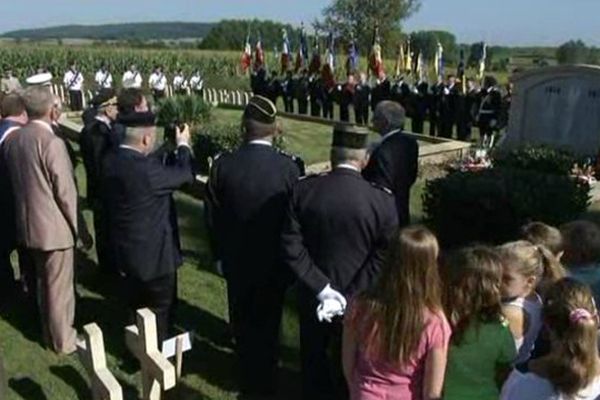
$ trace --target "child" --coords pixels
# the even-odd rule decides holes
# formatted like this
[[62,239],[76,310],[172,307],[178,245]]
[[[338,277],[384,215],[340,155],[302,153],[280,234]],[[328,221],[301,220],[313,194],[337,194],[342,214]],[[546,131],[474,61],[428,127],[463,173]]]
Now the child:
[[502,390],[502,400],[557,400],[564,399],[593,400],[600,397],[600,360],[598,354],[598,317],[592,294],[587,286],[571,278],[565,278],[557,283],[548,291],[544,306],[544,321],[551,333],[552,342],[550,354],[544,357],[529,363],[529,373],[524,374],[514,370]]
[[441,285],[438,273],[438,244],[434,235],[425,228],[416,226],[404,229],[399,234],[389,253],[379,283],[370,291],[359,296],[352,302],[345,320],[343,340],[343,359],[344,373],[348,383],[352,400],[396,399],[401,400],[426,399],[441,399],[448,344],[451,333],[449,325],[443,313],[440,289]]
[[515,361],[516,365],[524,363],[528,361],[542,327],[542,299],[536,291],[538,287],[544,292],[546,288],[565,276],[564,270],[554,255],[543,246],[537,246],[525,241],[520,241],[505,244],[499,248],[503,261],[503,283],[502,287],[503,313],[507,320],[514,338],[518,355]]
[[565,253],[563,258],[564,262],[568,269],[570,276],[590,286],[596,301],[600,301],[600,228],[594,223],[587,221],[575,221],[564,225],[561,229],[565,245]]
[[444,400],[494,400],[498,399],[502,385],[516,356],[516,352],[513,339],[509,329],[503,321],[501,306],[502,261],[495,249],[478,246],[461,250],[450,258],[444,272],[444,284],[445,288],[444,301],[446,314],[449,318],[453,332],[448,357],[448,363],[444,387]]
[[549,225],[539,222],[533,222],[521,227],[521,233],[522,239],[527,241],[535,245],[542,245],[552,252],[556,258],[560,261],[564,252],[564,244],[562,235],[559,229]]

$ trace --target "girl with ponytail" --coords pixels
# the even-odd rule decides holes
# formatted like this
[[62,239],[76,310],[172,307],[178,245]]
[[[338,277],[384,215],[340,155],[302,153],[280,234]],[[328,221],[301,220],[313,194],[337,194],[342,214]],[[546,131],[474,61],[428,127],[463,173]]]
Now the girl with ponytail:
[[590,289],[584,284],[570,278],[565,278],[550,287],[546,295],[543,311],[544,322],[550,334],[551,350],[549,354],[529,363],[529,372],[524,374],[516,370],[512,372],[502,391],[501,400],[514,400],[518,399],[537,400],[594,400],[600,397],[600,359],[598,353],[598,319],[597,310]]

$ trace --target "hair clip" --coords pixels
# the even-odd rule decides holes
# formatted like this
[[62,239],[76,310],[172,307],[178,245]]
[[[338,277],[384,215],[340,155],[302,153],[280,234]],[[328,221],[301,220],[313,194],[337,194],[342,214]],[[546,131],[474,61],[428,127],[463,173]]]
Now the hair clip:
[[582,308],[579,308],[572,310],[569,315],[569,320],[573,323],[577,323],[583,320],[588,320],[592,319],[593,315],[587,310]]

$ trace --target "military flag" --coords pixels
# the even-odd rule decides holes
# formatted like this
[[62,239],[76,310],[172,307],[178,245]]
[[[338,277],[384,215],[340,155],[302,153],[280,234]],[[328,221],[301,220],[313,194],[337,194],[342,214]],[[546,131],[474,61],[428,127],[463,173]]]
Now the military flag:
[[348,46],[348,56],[346,64],[346,71],[347,75],[351,75],[357,71],[359,66],[359,55],[355,40],[352,37]]
[[397,57],[395,67],[395,76],[397,77],[402,76],[405,65],[404,46],[403,42],[398,45],[397,52]]
[[327,46],[325,58],[325,63],[322,70],[322,77],[324,81],[326,87],[331,88],[335,85],[335,69],[336,65],[335,54],[335,40],[332,32],[330,32],[327,39]]
[[309,72],[311,75],[317,73],[321,70],[321,56],[319,46],[319,38],[315,36],[313,44],[313,47],[312,52],[313,50],[311,61],[309,67]]
[[379,28],[376,24],[374,31],[371,52],[369,59],[369,67],[372,72],[378,79],[382,79],[385,75],[384,67],[383,62],[381,51],[381,42],[379,32]]
[[252,51],[250,41],[250,37],[251,36],[247,35],[245,40],[244,49],[242,54],[240,63],[242,72],[245,74],[252,63]]
[[434,68],[436,75],[436,77],[443,77],[444,75],[444,63],[443,54],[444,50],[442,44],[438,41],[435,55]]
[[255,46],[255,51],[254,70],[257,71],[262,68],[264,67],[265,61],[265,55],[264,50],[262,44],[262,37],[259,33],[258,39]]
[[421,53],[420,51],[417,57],[416,70],[416,76],[418,80],[418,82],[422,82],[425,81],[425,68],[422,51]]
[[301,69],[305,68],[308,61],[308,48],[306,35],[303,22],[300,29],[300,44],[297,51],[295,67],[295,71],[297,72]]
[[287,31],[284,27],[282,30],[282,41],[281,64],[281,73],[284,74],[288,71],[290,67],[291,55],[291,49]]
[[485,72],[486,67],[487,51],[487,44],[484,42],[482,42],[481,47],[481,55],[479,63],[479,76],[478,74],[479,79],[483,79]]
[[460,49],[460,55],[459,62],[457,68],[457,76],[461,83],[462,91],[462,93],[466,93],[466,66],[464,49]]
[[407,41],[407,48],[405,60],[406,64],[405,65],[405,71],[410,74],[413,70],[413,59],[412,57],[413,55],[411,47],[411,42],[410,37]]

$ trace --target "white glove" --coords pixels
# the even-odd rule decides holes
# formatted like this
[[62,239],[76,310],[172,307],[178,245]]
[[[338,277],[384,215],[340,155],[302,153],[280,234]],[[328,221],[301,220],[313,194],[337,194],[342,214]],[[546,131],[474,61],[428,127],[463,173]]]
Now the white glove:
[[331,288],[330,283],[317,295],[317,299],[321,302],[317,308],[317,316],[320,322],[324,321],[331,322],[333,317],[343,315],[347,304],[345,297],[337,291]]
[[224,276],[222,265],[222,261],[221,260],[217,260],[214,265],[217,272],[220,276]]

